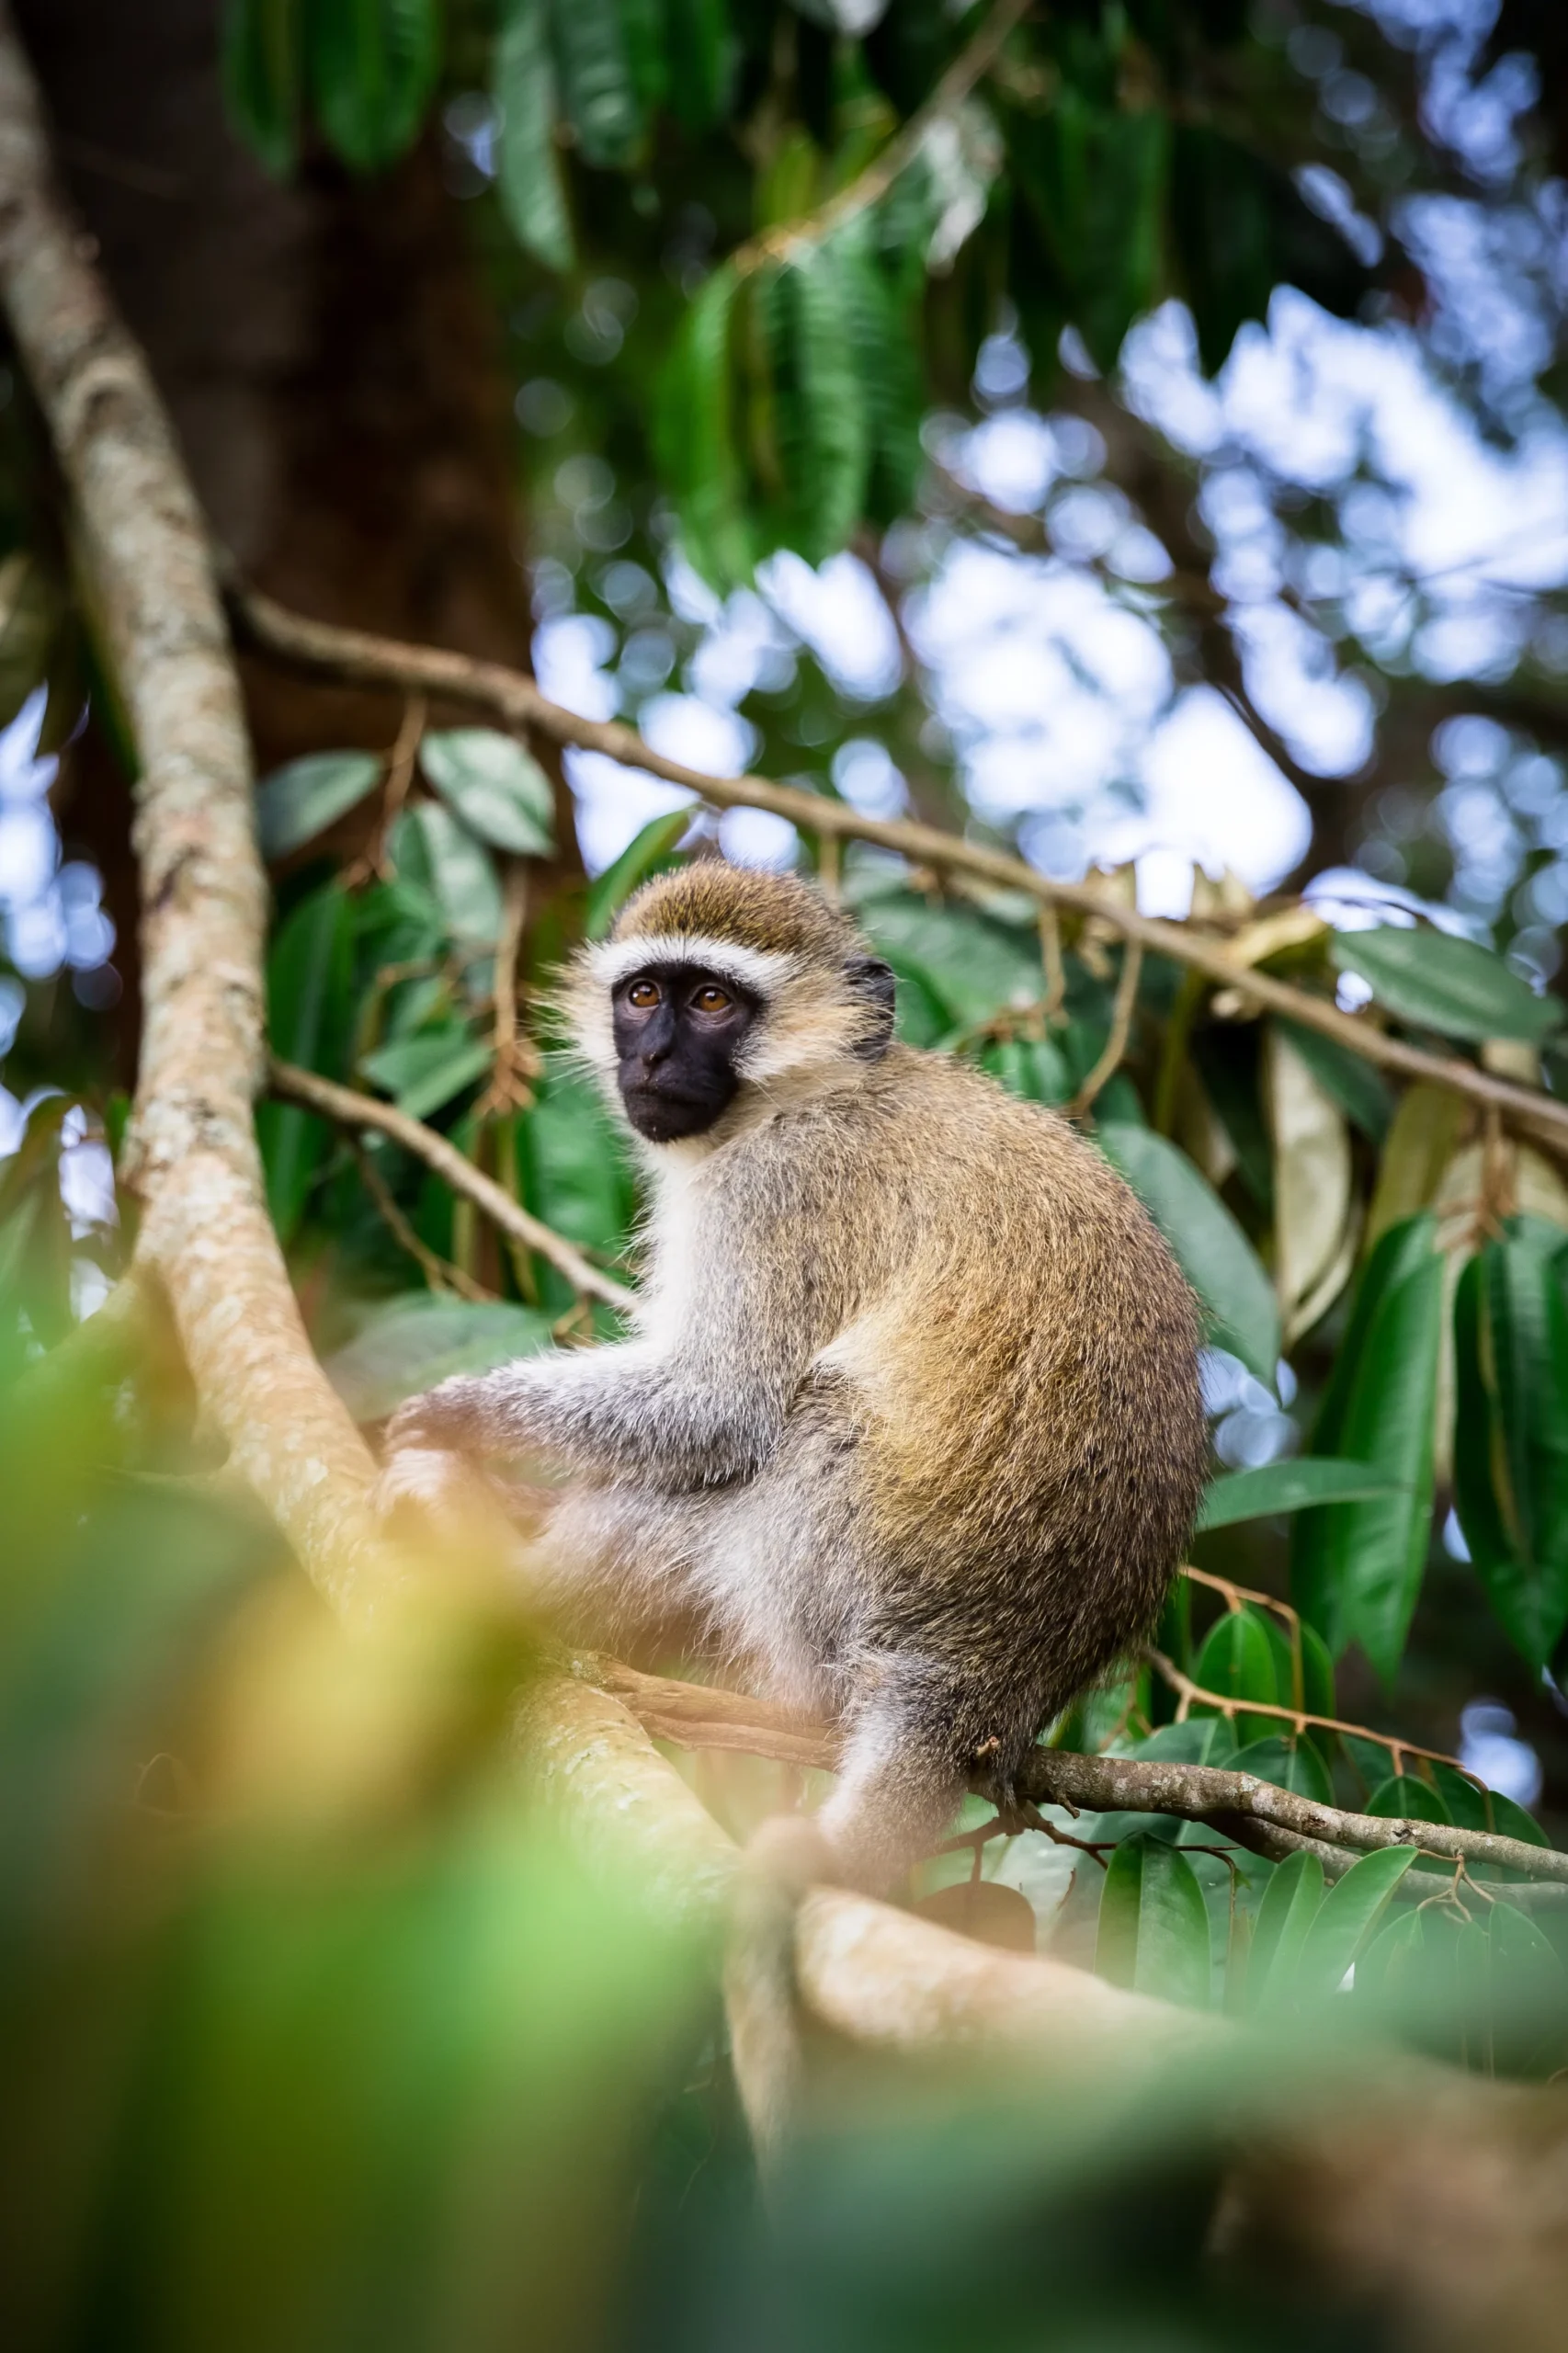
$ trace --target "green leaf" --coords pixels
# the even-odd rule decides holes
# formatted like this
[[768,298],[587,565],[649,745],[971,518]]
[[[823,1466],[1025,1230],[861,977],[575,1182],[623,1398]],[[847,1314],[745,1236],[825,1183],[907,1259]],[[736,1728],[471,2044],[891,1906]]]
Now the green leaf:
[[1260,1380],[1274,1384],[1280,1348],[1279,1315],[1272,1284],[1234,1217],[1187,1155],[1162,1135],[1129,1123],[1107,1122],[1096,1131],[1100,1146],[1143,1201],[1207,1310],[1216,1338],[1237,1353]]
[[1487,1929],[1489,1946],[1487,1981],[1493,2056],[1498,2068],[1522,2073],[1539,2063],[1543,2035],[1548,2039],[1549,2064],[1561,2064],[1562,2031],[1568,2008],[1568,1979],[1558,1953],[1539,1925],[1518,1906],[1499,1899],[1492,1905]]
[[[268,1040],[278,1059],[333,1076],[339,1075],[351,1020],[353,909],[345,892],[335,882],[311,894],[293,910],[278,931],[267,961]],[[331,1137],[324,1122],[298,1106],[266,1102],[257,1108],[256,1128],[266,1174],[268,1208],[280,1240],[286,1245],[293,1237]]]
[[1207,2007],[1210,1992],[1210,1938],[1208,1915],[1200,1885],[1186,1859],[1169,1844],[1141,1835],[1117,1847],[1102,1886],[1096,1958],[1096,1972],[1108,1981],[1194,2007]]
[[1280,1026],[1302,1061],[1355,1126],[1376,1145],[1384,1142],[1394,1111],[1392,1092],[1378,1072],[1358,1054],[1324,1034],[1287,1019]]
[[497,164],[497,190],[504,215],[523,247],[551,269],[563,274],[574,265],[574,243],[554,137],[558,108],[555,66],[550,41],[547,0],[508,0],[495,42],[493,67],[493,91],[500,120]]
[[536,1352],[551,1344],[551,1318],[538,1311],[504,1303],[477,1303],[423,1292],[402,1296],[367,1315],[351,1341],[325,1360],[325,1371],[356,1421],[381,1420],[405,1399],[454,1374],[484,1372],[512,1358]]
[[401,819],[393,838],[393,859],[401,869],[411,844],[418,846],[414,880],[421,880],[416,864],[422,859],[431,890],[455,940],[469,946],[492,947],[499,936],[503,916],[503,899],[499,878],[489,852],[444,805],[423,803]]
[[1364,1811],[1380,1818],[1405,1818],[1447,1824],[1450,1819],[1447,1804],[1436,1790],[1416,1775],[1400,1774],[1390,1777],[1372,1792]]
[[1356,1639],[1386,1681],[1394,1675],[1418,1594],[1429,1544],[1434,1480],[1435,1413],[1442,1311],[1442,1265],[1434,1249],[1435,1220],[1424,1214],[1389,1229],[1361,1271],[1348,1325],[1312,1434],[1314,1453],[1368,1462],[1390,1482],[1385,1498],[1327,1505],[1298,1518],[1293,1533],[1292,1576],[1296,1600],[1336,1656]]
[[[1270,1706],[1281,1703],[1272,1646],[1265,1624],[1251,1608],[1228,1611],[1209,1630],[1193,1667],[1193,1680],[1204,1689],[1224,1698],[1256,1701]],[[1242,1718],[1239,1736],[1244,1739],[1266,1737],[1274,1729],[1271,1720]]]
[[[1155,300],[1168,208],[1170,119],[1157,107],[1125,111],[1066,80],[1046,113],[1010,108],[1003,111],[1015,191],[1012,278],[1030,298],[1024,315],[1027,331],[1036,310],[1074,320],[1098,368],[1110,371],[1129,325]],[[1055,351],[1040,349],[1040,335],[1030,335],[1043,366],[1054,365]]]
[[1540,996],[1494,951],[1472,941],[1431,929],[1385,926],[1335,936],[1332,950],[1338,968],[1364,978],[1377,1000],[1402,1020],[1463,1039],[1506,1038],[1539,1043],[1562,1026],[1564,1007],[1551,996]]
[[415,1119],[426,1119],[489,1071],[493,1058],[491,1047],[453,1024],[391,1042],[362,1058],[361,1072],[377,1086],[395,1098],[398,1108]]
[[588,889],[585,935],[591,941],[606,938],[619,909],[643,881],[677,865],[676,847],[692,824],[692,809],[684,807],[655,818],[642,827],[611,864],[597,876]]
[[1298,1998],[1314,2000],[1333,1995],[1381,1925],[1399,1884],[1415,1859],[1413,1849],[1389,1848],[1365,1855],[1328,1891],[1303,1942],[1296,1972]]
[[642,132],[642,112],[631,69],[618,0],[551,0],[551,23],[563,110],[574,128],[584,160],[596,167],[615,167],[627,162]]
[[633,1212],[633,1192],[623,1154],[603,1102],[593,1084],[571,1067],[552,1063],[540,1085],[534,1105],[516,1122],[522,1197],[543,1221],[584,1247],[614,1252],[628,1241]]
[[677,506],[685,552],[702,577],[722,590],[750,579],[756,550],[735,438],[731,354],[738,280],[728,263],[714,271],[700,288],[676,336],[660,381],[655,415],[655,444],[661,470]]
[[1153,1733],[1131,1745],[1126,1752],[1140,1758],[1229,1767],[1236,1752],[1233,1729],[1222,1717],[1208,1715],[1160,1726]]
[[1231,1769],[1250,1775],[1326,1805],[1334,1803],[1332,1780],[1316,1751],[1306,1738],[1274,1733],[1242,1746],[1231,1761]]
[[1246,2008],[1256,2011],[1267,2006],[1287,2004],[1293,1999],[1302,1956],[1324,1900],[1324,1874],[1316,1856],[1299,1851],[1277,1868],[1267,1884],[1255,1923],[1247,1967]]
[[301,0],[227,0],[223,21],[222,62],[225,103],[233,127],[271,173],[281,177],[292,170],[298,156],[301,102],[302,62],[301,46]]
[[274,770],[257,788],[257,830],[263,856],[269,863],[278,861],[323,832],[372,791],[382,774],[383,763],[373,755],[361,751],[335,751],[308,755]]
[[1305,1509],[1329,1503],[1384,1496],[1394,1491],[1386,1476],[1367,1464],[1332,1458],[1303,1457],[1219,1476],[1207,1490],[1197,1524],[1201,1531]]
[[1563,1236],[1554,1228],[1524,1218],[1512,1221],[1503,1239],[1489,1241],[1463,1269],[1455,1297],[1454,1500],[1477,1573],[1510,1640],[1537,1671],[1551,1662],[1568,1622],[1568,1307],[1559,1272]]
[[315,109],[327,140],[344,161],[361,172],[380,171],[407,150],[417,134],[439,71],[441,22],[436,0],[311,0],[306,19],[310,84]]
[[763,322],[773,379],[782,492],[777,513],[776,539],[817,564],[846,544],[865,507],[871,452],[868,415],[856,374],[853,327],[845,268],[835,242],[811,249],[783,267],[757,272],[753,297]]
[[1518,1839],[1532,1845],[1548,1846],[1550,1842],[1541,1827],[1527,1811],[1514,1801],[1495,1790],[1488,1790],[1487,1801],[1492,1815],[1490,1827],[1500,1835]]
[[678,123],[687,131],[700,131],[722,121],[730,98],[740,48],[730,28],[727,0],[664,0],[662,45],[667,68],[668,101]]
[[553,851],[553,794],[550,780],[538,760],[511,736],[484,728],[466,728],[426,733],[419,753],[422,772],[469,830],[492,847],[513,855],[549,857]]
[[1026,945],[1009,926],[994,922],[978,909],[949,904],[931,905],[911,892],[896,891],[867,897],[857,910],[863,926],[877,949],[899,968],[917,968],[934,986],[957,1025],[977,1024],[1008,1004],[1037,1004],[1043,992],[1043,979],[1033,942]]

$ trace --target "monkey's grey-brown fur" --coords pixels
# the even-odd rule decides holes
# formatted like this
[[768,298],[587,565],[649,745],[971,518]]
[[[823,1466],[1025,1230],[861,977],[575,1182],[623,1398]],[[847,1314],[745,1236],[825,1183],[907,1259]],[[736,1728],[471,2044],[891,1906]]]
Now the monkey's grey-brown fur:
[[650,1263],[634,1337],[623,1345],[540,1357],[444,1385],[403,1409],[391,1432],[390,1496],[417,1492],[425,1449],[453,1448],[479,1457],[546,1449],[575,1472],[547,1533],[557,1604],[574,1630],[605,1643],[694,1609],[752,1688],[835,1717],[846,1729],[844,1772],[820,1820],[845,1878],[881,1888],[940,1835],[979,1757],[1004,1781],[1043,1724],[1153,1624],[1189,1530],[1205,1471],[1195,1304],[1164,1243],[1123,1180],[1059,1117],[1012,1098],[966,1066],[891,1042],[891,983],[851,925],[801,881],[708,861],[649,884],[574,971],[568,995],[581,1049],[618,1101],[610,996],[639,971],[696,966],[758,1007],[733,1060],[739,1091],[709,1131],[675,1144],[641,1146],[651,1176]]

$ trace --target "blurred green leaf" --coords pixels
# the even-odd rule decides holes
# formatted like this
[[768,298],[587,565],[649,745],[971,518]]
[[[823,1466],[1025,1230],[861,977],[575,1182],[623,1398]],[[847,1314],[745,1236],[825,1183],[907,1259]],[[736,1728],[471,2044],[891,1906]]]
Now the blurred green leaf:
[[533,1107],[517,1118],[517,1132],[523,1199],[546,1222],[584,1247],[616,1252],[628,1241],[633,1212],[633,1190],[624,1154],[597,1087],[574,1069],[552,1063],[540,1083]]
[[1144,1759],[1175,1761],[1212,1766],[1230,1766],[1237,1748],[1233,1727],[1221,1716],[1208,1715],[1160,1726],[1152,1733],[1129,1745],[1126,1753]]
[[358,171],[376,172],[397,159],[415,141],[437,80],[440,64],[441,18],[437,0],[310,0],[305,18],[308,74],[314,108],[326,138],[342,159]]
[[[335,1077],[341,1076],[351,1028],[353,913],[347,895],[334,882],[312,893],[294,909],[278,931],[267,961],[268,1039],[278,1059]],[[331,1138],[325,1123],[299,1106],[267,1102],[257,1108],[256,1129],[266,1172],[268,1209],[281,1242],[292,1240]]]
[[292,170],[298,158],[301,100],[302,63],[301,42],[303,0],[225,0],[222,57],[224,96],[231,122],[270,172],[282,176]]
[[1455,1302],[1454,1499],[1474,1567],[1510,1640],[1538,1672],[1551,1661],[1568,1622],[1568,1309],[1561,1272],[1563,1234],[1538,1221],[1516,1218],[1501,1239],[1488,1240],[1461,1272]]
[[1389,1848],[1364,1855],[1329,1890],[1310,1927],[1296,1968],[1297,1996],[1308,2000],[1324,1999],[1335,1992],[1384,1917],[1396,1889],[1415,1859],[1413,1850]]
[[1189,1865],[1177,1848],[1141,1835],[1120,1844],[1113,1854],[1102,1886],[1096,1957],[1096,1972],[1109,1982],[1195,2007],[1207,2007],[1210,1995],[1210,1938],[1208,1915],[1201,1888]]
[[1336,1656],[1357,1639],[1386,1682],[1394,1675],[1419,1590],[1429,1545],[1433,1497],[1436,1396],[1442,1316],[1442,1265],[1434,1249],[1435,1220],[1424,1214],[1390,1228],[1363,1268],[1354,1295],[1350,1319],[1313,1430],[1313,1452],[1369,1462],[1389,1479],[1390,1494],[1381,1499],[1326,1506],[1298,1517],[1293,1530],[1292,1577],[1296,1600]]
[[1025,331],[1044,373],[1056,359],[1051,321],[1069,319],[1077,326],[1096,366],[1109,372],[1129,326],[1155,299],[1168,197],[1170,123],[1159,108],[1124,111],[1069,80],[1062,82],[1049,113],[1004,111],[1014,190],[1015,242],[1012,260]]
[[503,212],[522,247],[551,269],[562,274],[574,266],[574,242],[554,138],[558,107],[555,64],[550,39],[549,0],[506,0],[494,51],[493,90],[500,123],[497,154],[497,188]]
[[867,895],[857,907],[858,917],[874,944],[901,972],[907,964],[926,976],[959,1023],[975,1025],[1006,1006],[1038,1004],[1045,988],[1037,953],[1007,927],[993,922],[977,909],[945,904],[931,904],[917,894],[902,891]]
[[676,847],[692,824],[691,809],[678,809],[651,820],[604,870],[590,883],[584,933],[590,941],[606,938],[621,905],[644,881],[678,864]]
[[419,756],[422,772],[469,831],[492,847],[513,855],[548,857],[553,853],[554,804],[551,782],[538,761],[513,737],[484,727],[427,733],[422,739]]
[[574,128],[585,162],[600,168],[626,163],[642,132],[642,112],[631,71],[619,0],[551,0],[551,20],[563,113]]
[[1279,1025],[1315,1078],[1358,1130],[1375,1145],[1383,1144],[1395,1109],[1391,1088],[1372,1064],[1335,1040],[1288,1019]]
[[843,546],[864,510],[870,461],[869,422],[855,369],[854,323],[843,257],[836,240],[807,249],[783,267],[769,266],[757,274],[753,299],[764,322],[772,375],[778,448],[782,477],[778,518],[779,540],[816,564]]
[[489,1043],[475,1039],[459,1024],[448,1024],[387,1043],[361,1060],[360,1070],[380,1090],[394,1098],[399,1108],[416,1119],[426,1119],[489,1072],[494,1056]]
[[1562,1026],[1562,1004],[1550,996],[1538,996],[1496,952],[1470,940],[1431,929],[1383,926],[1335,936],[1333,956],[1340,970],[1358,974],[1372,989],[1377,1000],[1401,1019],[1462,1039],[1508,1038],[1538,1043]]
[[685,551],[696,570],[713,586],[723,589],[750,579],[756,551],[735,438],[731,359],[737,282],[733,268],[727,263],[710,274],[691,303],[672,347],[657,389],[653,435],[661,470],[677,506]]
[[1206,1491],[1197,1526],[1202,1531],[1259,1518],[1302,1510],[1331,1502],[1380,1497],[1393,1492],[1388,1478],[1367,1464],[1332,1458],[1301,1457],[1219,1476]]
[[400,1296],[364,1317],[353,1339],[326,1359],[325,1371],[356,1421],[380,1421],[406,1398],[458,1373],[479,1373],[551,1345],[551,1318],[537,1311],[506,1303],[485,1304],[424,1292]]
[[664,0],[661,27],[656,40],[666,63],[668,102],[678,122],[688,131],[699,131],[720,120],[730,99],[739,46],[731,29],[726,0]]
[[424,802],[400,818],[392,838],[392,857],[400,870],[408,859],[415,881],[426,880],[455,941],[470,947],[492,947],[499,936],[503,916],[503,896],[498,874],[489,851],[443,804]]
[[265,859],[277,862],[325,830],[374,790],[384,769],[381,759],[363,751],[313,753],[290,762],[269,774],[257,788],[258,838]]
[[1216,1338],[1237,1354],[1259,1378],[1273,1387],[1280,1349],[1279,1314],[1272,1284],[1234,1217],[1187,1155],[1153,1131],[1112,1121],[1100,1126],[1096,1137],[1107,1154],[1142,1199],[1206,1309]]
[[1499,1791],[1493,1790],[1487,1791],[1487,1802],[1492,1819],[1488,1826],[1499,1835],[1516,1838],[1531,1845],[1547,1846],[1551,1843],[1542,1828],[1524,1808]]
[[1292,1855],[1276,1869],[1265,1891],[1254,1927],[1247,1965],[1245,2007],[1255,2012],[1272,2006],[1292,2001],[1308,1940],[1323,1904],[1324,1886],[1324,1869],[1314,1855],[1302,1852]]

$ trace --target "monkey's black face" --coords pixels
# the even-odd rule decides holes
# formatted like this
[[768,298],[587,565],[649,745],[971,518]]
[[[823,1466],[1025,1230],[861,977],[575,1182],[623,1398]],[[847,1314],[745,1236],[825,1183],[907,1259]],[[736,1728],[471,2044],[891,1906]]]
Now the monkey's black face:
[[619,1091],[633,1130],[652,1142],[665,1143],[700,1135],[711,1127],[733,1099],[740,1084],[735,1057],[760,1011],[757,999],[729,978],[688,964],[651,962],[620,983],[612,993],[613,1023]]

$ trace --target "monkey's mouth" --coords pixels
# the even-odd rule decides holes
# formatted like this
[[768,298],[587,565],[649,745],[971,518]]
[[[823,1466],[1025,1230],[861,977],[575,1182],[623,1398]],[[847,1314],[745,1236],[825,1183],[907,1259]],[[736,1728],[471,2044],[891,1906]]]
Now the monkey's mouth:
[[627,1116],[636,1133],[653,1142],[679,1141],[703,1132],[714,1123],[724,1105],[709,1095],[700,1095],[650,1083],[622,1086],[621,1093]]

